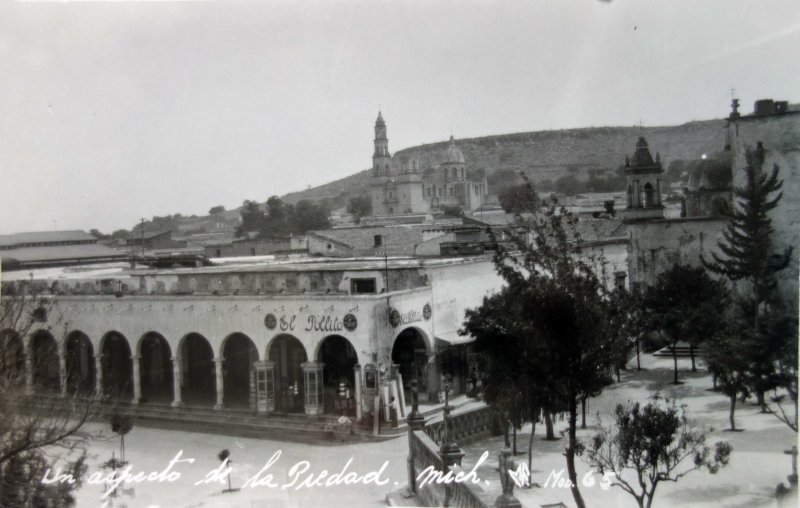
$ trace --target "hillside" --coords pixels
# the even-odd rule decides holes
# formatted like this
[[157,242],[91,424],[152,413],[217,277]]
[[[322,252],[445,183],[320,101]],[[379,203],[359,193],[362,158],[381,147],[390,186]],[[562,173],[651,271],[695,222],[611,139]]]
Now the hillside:
[[[633,153],[638,136],[643,135],[647,138],[651,151],[660,154],[665,167],[673,160],[680,159],[689,160],[699,158],[702,154],[722,150],[725,140],[724,119],[689,122],[680,126],[659,127],[596,127],[508,134],[457,140],[458,147],[463,151],[469,170],[483,169],[488,175],[500,170],[525,171],[534,182],[557,179],[570,171],[579,179],[586,179],[590,170],[612,170],[624,163],[625,156]],[[343,193],[352,196],[365,192],[369,184],[369,170],[364,170],[347,177],[302,191],[287,194],[283,199],[293,203],[303,199],[341,201]],[[448,142],[444,141],[402,149],[394,154],[397,163],[404,164],[413,157],[417,157],[423,167],[437,163]],[[364,162],[369,162],[367,153]]]

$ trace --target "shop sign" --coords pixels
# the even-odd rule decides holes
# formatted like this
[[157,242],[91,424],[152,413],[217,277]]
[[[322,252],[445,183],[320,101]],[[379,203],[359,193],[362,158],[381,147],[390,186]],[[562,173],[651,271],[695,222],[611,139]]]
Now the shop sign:
[[[357,325],[357,320],[355,316],[351,314],[346,314],[342,320],[338,317],[327,315],[308,315],[305,325],[300,325],[303,331],[326,332],[339,332],[345,329],[351,331],[356,329]],[[297,314],[276,316],[272,314],[267,314],[264,320],[265,326],[271,330],[278,328],[282,331],[295,331],[298,327]]]
[[408,311],[402,314],[398,311],[396,309],[392,309],[390,316],[390,323],[392,327],[396,327],[411,324],[417,322],[423,321],[423,313],[415,310]]

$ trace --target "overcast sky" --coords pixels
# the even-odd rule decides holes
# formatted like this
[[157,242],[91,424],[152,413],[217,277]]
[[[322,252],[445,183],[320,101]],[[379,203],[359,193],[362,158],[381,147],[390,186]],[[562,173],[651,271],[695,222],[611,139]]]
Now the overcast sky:
[[371,166],[373,124],[379,105],[387,122],[391,151],[422,143],[510,132],[607,125],[661,125],[726,116],[733,86],[747,113],[759,97],[800,102],[800,1],[698,0],[423,1],[342,1],[328,2],[39,3],[0,5],[0,170],[3,204],[0,214],[0,232],[98,228],[104,232],[133,226],[140,218],[174,213],[203,214],[212,206],[238,207],[245,198],[257,200],[327,182]]

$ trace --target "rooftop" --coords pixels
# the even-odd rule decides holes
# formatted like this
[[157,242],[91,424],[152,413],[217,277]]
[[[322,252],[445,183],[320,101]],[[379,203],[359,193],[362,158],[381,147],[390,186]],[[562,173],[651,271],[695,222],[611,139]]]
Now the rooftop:
[[81,230],[69,230],[67,231],[53,231],[31,232],[24,232],[4,235],[0,235],[0,246],[5,247],[19,245],[45,243],[51,243],[85,241],[98,241],[94,236]]

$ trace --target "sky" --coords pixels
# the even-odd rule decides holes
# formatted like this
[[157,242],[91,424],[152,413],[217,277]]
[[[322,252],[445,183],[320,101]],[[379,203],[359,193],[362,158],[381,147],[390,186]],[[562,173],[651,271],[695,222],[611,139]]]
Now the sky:
[[732,87],[747,113],[756,99],[770,98],[800,102],[800,3],[795,0],[703,0],[401,1],[342,0],[293,2],[29,2],[0,4],[0,233],[97,228],[106,233],[135,225],[141,217],[179,213],[204,215],[215,204],[235,209],[246,199],[259,200],[331,181],[371,167],[373,127],[379,107],[386,121],[391,152],[423,143],[504,133],[608,125],[670,125],[728,115]]

